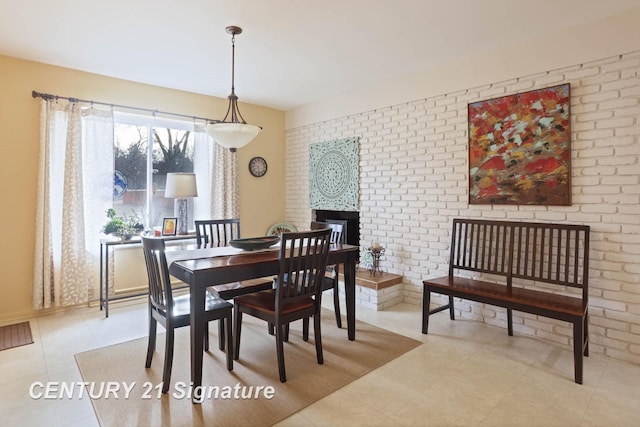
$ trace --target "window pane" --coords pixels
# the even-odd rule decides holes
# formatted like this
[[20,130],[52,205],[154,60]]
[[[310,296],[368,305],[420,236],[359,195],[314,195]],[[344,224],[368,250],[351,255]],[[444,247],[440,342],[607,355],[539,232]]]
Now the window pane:
[[148,144],[147,127],[124,124],[115,124],[114,134],[115,140],[115,166],[114,189],[114,208],[118,215],[129,217],[136,215],[147,225],[147,204],[146,200],[147,190],[147,158]]
[[[193,172],[194,137],[191,131],[163,128],[153,128],[153,184],[154,190],[153,205],[153,225],[161,225],[164,217],[174,217],[174,199],[164,197],[166,186],[166,177],[169,172]],[[193,229],[193,200],[189,198],[189,220],[188,229]]]
[[[127,217],[138,216],[147,229],[161,226],[164,217],[174,217],[174,198],[165,198],[166,178],[168,172],[193,172],[194,136],[187,125],[181,127],[179,121],[174,124],[165,120],[159,126],[156,119],[139,116],[119,114],[115,127],[115,146],[114,208],[119,216],[123,215]],[[189,229],[193,229],[193,200],[189,199]],[[156,128],[151,124],[156,121]]]

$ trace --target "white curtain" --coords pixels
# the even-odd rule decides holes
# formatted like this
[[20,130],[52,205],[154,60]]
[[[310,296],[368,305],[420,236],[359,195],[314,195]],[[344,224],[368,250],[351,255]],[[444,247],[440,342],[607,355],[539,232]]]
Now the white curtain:
[[219,145],[197,126],[195,130],[194,170],[197,180],[199,197],[194,199],[195,219],[224,219],[239,218],[239,200],[237,154]]
[[36,242],[34,258],[33,307],[39,309],[62,305],[74,305],[87,302],[98,297],[99,277],[99,234],[106,210],[112,206],[113,190],[113,112],[82,108],[76,104],[42,100],[40,120],[40,150],[36,220]]

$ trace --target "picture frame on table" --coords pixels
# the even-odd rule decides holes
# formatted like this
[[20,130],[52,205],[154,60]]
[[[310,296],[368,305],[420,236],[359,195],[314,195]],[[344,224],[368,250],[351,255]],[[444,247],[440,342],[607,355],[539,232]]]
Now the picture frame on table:
[[163,218],[163,222],[162,233],[163,236],[175,236],[177,232],[177,224],[178,218],[176,217],[166,217],[168,218]]

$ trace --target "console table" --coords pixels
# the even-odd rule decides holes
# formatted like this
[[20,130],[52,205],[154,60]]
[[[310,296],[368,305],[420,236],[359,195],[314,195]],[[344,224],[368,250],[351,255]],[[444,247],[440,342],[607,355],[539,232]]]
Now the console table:
[[[109,302],[112,301],[131,298],[148,294],[148,291],[130,292],[125,295],[113,296],[109,297],[109,248],[127,245],[141,245],[141,238],[136,236],[128,240],[122,240],[114,238],[106,238],[100,240],[100,280],[99,284],[100,304],[100,310],[105,310],[105,317],[109,318]],[[195,232],[190,232],[184,235],[168,236],[161,237],[166,241],[175,241],[195,239],[196,235]]]

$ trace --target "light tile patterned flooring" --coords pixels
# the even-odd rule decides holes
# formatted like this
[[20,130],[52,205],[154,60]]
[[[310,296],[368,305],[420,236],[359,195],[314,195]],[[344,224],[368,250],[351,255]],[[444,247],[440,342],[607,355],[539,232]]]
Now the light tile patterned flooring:
[[[526,336],[508,337],[505,329],[467,321],[450,321],[445,312],[432,317],[429,336],[420,334],[420,308],[411,305],[401,304],[378,313],[358,306],[358,319],[422,341],[424,344],[282,421],[279,426],[617,426],[640,426],[640,366],[593,354],[585,360],[584,386],[573,383],[573,354],[567,349]],[[111,305],[109,320],[96,308],[83,308],[30,319],[35,344],[0,352],[0,424],[10,426],[89,426],[98,425],[89,399],[32,400],[29,396],[29,387],[35,381],[82,381],[74,357],[75,353],[146,336],[146,302],[142,300]]]

